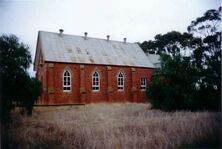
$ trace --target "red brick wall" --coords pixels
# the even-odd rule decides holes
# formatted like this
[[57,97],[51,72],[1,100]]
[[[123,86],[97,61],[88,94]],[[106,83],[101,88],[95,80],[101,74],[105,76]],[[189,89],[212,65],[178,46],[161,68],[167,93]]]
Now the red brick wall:
[[[147,78],[148,84],[154,69],[142,68],[137,68],[118,66],[94,65],[88,65],[57,63],[44,63],[43,66],[39,65],[37,71],[37,75],[38,79],[42,81],[43,87],[43,91],[42,95],[39,99],[38,104],[61,104],[84,103],[107,102],[143,102],[147,99],[145,91],[141,91],[140,86],[140,78],[143,77]],[[64,70],[69,70],[71,73],[71,92],[63,92],[63,74]],[[92,91],[92,75],[95,71],[99,72],[100,76],[100,91]],[[124,76],[124,91],[118,91],[117,86],[117,76],[119,72],[123,72]]]

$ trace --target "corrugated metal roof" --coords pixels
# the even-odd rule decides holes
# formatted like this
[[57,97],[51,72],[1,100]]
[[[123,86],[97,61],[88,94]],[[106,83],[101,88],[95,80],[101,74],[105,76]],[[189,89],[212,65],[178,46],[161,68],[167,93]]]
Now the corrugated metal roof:
[[160,55],[156,54],[151,54],[147,53],[147,56],[152,63],[153,63],[155,67],[160,67]]
[[45,61],[64,62],[75,63],[96,64],[119,65],[123,66],[146,67],[153,68],[155,67],[146,55],[139,46],[135,43],[122,42],[110,40],[93,38],[87,37],[87,40],[82,36],[78,36],[63,34],[49,32],[41,31],[40,30],[39,35],[41,43],[41,47],[44,57]]

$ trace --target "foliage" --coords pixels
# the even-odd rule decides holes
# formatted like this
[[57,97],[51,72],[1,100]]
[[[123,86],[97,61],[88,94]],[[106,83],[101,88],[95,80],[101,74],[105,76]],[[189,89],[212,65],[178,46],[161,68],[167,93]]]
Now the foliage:
[[[147,89],[147,93],[150,98],[154,108],[158,108],[168,110],[188,109],[193,110],[216,110],[220,109],[220,100],[221,82],[220,78],[221,74],[221,69],[220,65],[221,61],[221,32],[216,23],[221,20],[220,12],[221,8],[217,10],[210,10],[205,13],[203,17],[200,17],[190,23],[192,24],[188,28],[189,33],[183,33],[183,34],[173,31],[163,35],[156,35],[154,41],[149,41],[147,46],[142,46],[147,48],[152,47],[152,49],[148,49],[148,51],[157,51],[154,53],[161,53],[161,67],[156,69],[152,80]],[[188,55],[181,52],[187,49],[191,52]]]
[[[163,35],[159,34],[154,37],[154,41],[149,40],[148,42],[146,41],[145,41],[141,44],[140,45],[141,47],[144,51],[152,54],[155,53],[159,54],[164,52],[170,55],[175,56],[173,55],[183,54],[187,55],[190,50],[194,49],[196,46],[197,45],[201,43],[200,39],[196,38],[193,37],[192,34],[186,33],[181,34],[181,33],[176,31],[172,31]],[[189,47],[189,50],[188,49]]]
[[194,94],[195,87],[195,83],[196,78],[194,74],[195,72],[192,68],[189,62],[190,61],[190,57],[183,57],[179,55],[172,57],[168,55],[162,53],[161,58],[161,68],[157,68],[150,84],[147,91],[149,97],[150,97],[152,105],[156,108],[159,108],[164,110],[183,109],[189,109],[192,105],[192,98]]
[[218,10],[213,9],[206,11],[202,17],[195,18],[197,19],[190,22],[192,23],[187,27],[188,32],[192,32],[193,33],[197,36],[207,38],[205,37],[215,35],[216,32],[220,32],[221,18],[221,7],[219,7]]
[[32,115],[32,111],[34,103],[36,102],[38,98],[41,93],[41,84],[36,78],[32,78],[28,77],[26,81],[25,80],[24,84],[25,82],[24,87],[25,88],[21,89],[20,93],[22,93],[22,100],[20,102],[21,106],[25,108],[27,110],[27,114],[30,115]]
[[203,16],[196,19],[196,20],[192,21],[190,26],[188,26],[188,31],[194,35],[198,37],[201,37],[202,41],[202,46],[201,48],[196,50],[196,51],[193,55],[194,62],[196,62],[196,64],[199,74],[198,73],[199,78],[200,78],[198,83],[199,83],[200,88],[197,93],[196,98],[203,101],[210,109],[214,109],[219,107],[220,103],[218,99],[220,99],[221,83],[221,64],[221,27],[220,29],[221,21],[221,7],[217,10],[208,10]]
[[[2,106],[1,111],[3,123],[9,120],[9,114],[12,109],[13,109],[14,105],[14,104],[22,106],[29,105],[35,101],[40,92],[40,87],[39,83],[36,79],[32,78],[30,78],[27,72],[27,70],[29,67],[31,63],[31,55],[29,51],[28,52],[28,48],[29,47],[24,44],[19,42],[18,38],[14,35],[4,35],[0,36],[0,70],[2,94],[1,102]],[[31,93],[32,95],[28,94]]]

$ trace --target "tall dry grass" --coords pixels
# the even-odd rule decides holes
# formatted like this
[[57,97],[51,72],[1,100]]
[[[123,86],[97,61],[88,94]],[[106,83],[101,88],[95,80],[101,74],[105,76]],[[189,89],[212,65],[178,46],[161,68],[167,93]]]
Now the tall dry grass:
[[3,132],[7,138],[5,139],[10,147],[23,148],[58,148],[91,149],[163,149],[169,149],[184,146],[188,146],[197,142],[202,143],[208,139],[219,137],[219,131],[220,126],[219,119],[219,113],[213,112],[189,112],[185,111],[173,112],[164,112],[157,110],[151,110],[150,105],[146,104],[124,103],[126,104],[92,104],[84,106],[74,106],[54,108],[46,107],[42,108],[36,107],[32,117],[22,117],[17,113],[13,113],[13,121],[8,130]]

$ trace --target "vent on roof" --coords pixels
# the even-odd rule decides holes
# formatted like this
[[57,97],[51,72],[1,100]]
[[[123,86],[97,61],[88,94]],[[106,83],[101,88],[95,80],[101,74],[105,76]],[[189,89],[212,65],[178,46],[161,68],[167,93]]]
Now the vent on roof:
[[124,38],[124,43],[126,43],[126,39],[128,38]]
[[107,35],[107,41],[109,41],[110,35]]
[[63,32],[65,31],[63,29],[59,29],[60,36]]
[[87,37],[88,33],[86,32],[84,34],[85,36],[84,37],[86,41]]

